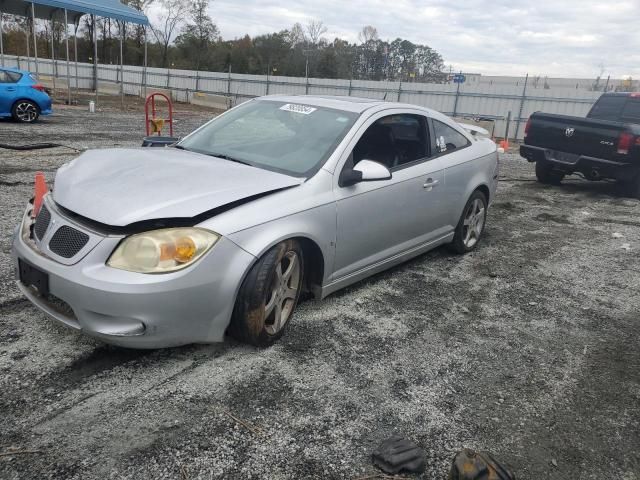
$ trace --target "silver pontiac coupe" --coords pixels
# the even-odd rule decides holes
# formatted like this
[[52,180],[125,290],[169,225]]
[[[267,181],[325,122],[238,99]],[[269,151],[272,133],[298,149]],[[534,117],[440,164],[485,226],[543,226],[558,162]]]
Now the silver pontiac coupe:
[[488,207],[496,192],[498,173],[496,146],[490,139],[478,137],[443,114],[418,106],[349,97],[268,96],[245,103],[215,118],[172,147],[92,150],[58,169],[53,190],[29,204],[14,238],[13,251],[20,290],[38,307],[62,323],[109,343],[134,348],[152,348],[222,341],[226,332],[241,340],[259,346],[269,346],[282,335],[304,290],[319,298],[445,243],[461,254],[476,248],[483,233]]

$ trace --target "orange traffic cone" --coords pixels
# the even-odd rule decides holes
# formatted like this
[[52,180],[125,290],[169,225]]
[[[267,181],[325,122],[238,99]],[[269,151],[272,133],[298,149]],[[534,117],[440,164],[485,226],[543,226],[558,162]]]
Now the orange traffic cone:
[[49,191],[48,187],[46,183],[45,177],[43,172],[36,172],[35,176],[34,199],[34,205],[31,216],[34,218],[38,215],[42,206],[43,200],[44,195]]

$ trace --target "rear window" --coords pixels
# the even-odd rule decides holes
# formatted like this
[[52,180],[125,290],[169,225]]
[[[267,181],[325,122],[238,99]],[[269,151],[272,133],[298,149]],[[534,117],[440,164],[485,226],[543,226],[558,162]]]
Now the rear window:
[[622,120],[636,123],[640,123],[640,99],[632,98],[626,104],[622,112]]
[[617,121],[620,119],[622,111],[628,99],[628,96],[602,96],[593,107],[588,116],[589,118],[612,121]]

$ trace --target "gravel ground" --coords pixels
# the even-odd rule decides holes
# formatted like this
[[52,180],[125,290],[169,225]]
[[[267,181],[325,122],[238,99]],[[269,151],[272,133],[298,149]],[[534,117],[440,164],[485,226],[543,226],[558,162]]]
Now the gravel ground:
[[[369,455],[378,443],[395,432],[408,436],[425,449],[428,465],[422,479],[444,479],[455,452],[465,447],[487,449],[511,465],[521,479],[640,479],[640,354],[638,348],[640,294],[640,202],[618,196],[611,184],[569,179],[560,187],[546,187],[534,182],[532,167],[515,155],[502,155],[502,180],[481,247],[463,258],[441,248],[320,301],[301,304],[284,339],[268,350],[256,350],[229,340],[224,344],[149,351],[132,351],[107,346],[56,325],[22,298],[13,282],[9,238],[31,193],[33,172],[42,169],[51,181],[56,168],[76,155],[60,149],[23,153],[0,151],[0,479],[312,478],[375,478]],[[55,140],[78,148],[139,144],[143,125],[142,114],[108,109],[92,116],[80,108],[58,108],[55,115],[29,127],[0,121],[0,142],[25,143]],[[177,134],[185,134],[212,114],[178,105]],[[1,455],[13,448],[32,453]]]

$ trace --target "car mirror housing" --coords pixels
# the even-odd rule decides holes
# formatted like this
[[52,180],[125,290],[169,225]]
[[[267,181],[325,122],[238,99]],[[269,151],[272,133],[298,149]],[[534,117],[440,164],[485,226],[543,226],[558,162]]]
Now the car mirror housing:
[[354,166],[353,171],[361,173],[361,181],[372,181],[387,180],[392,178],[392,175],[389,169],[384,165],[375,161],[363,159]]

